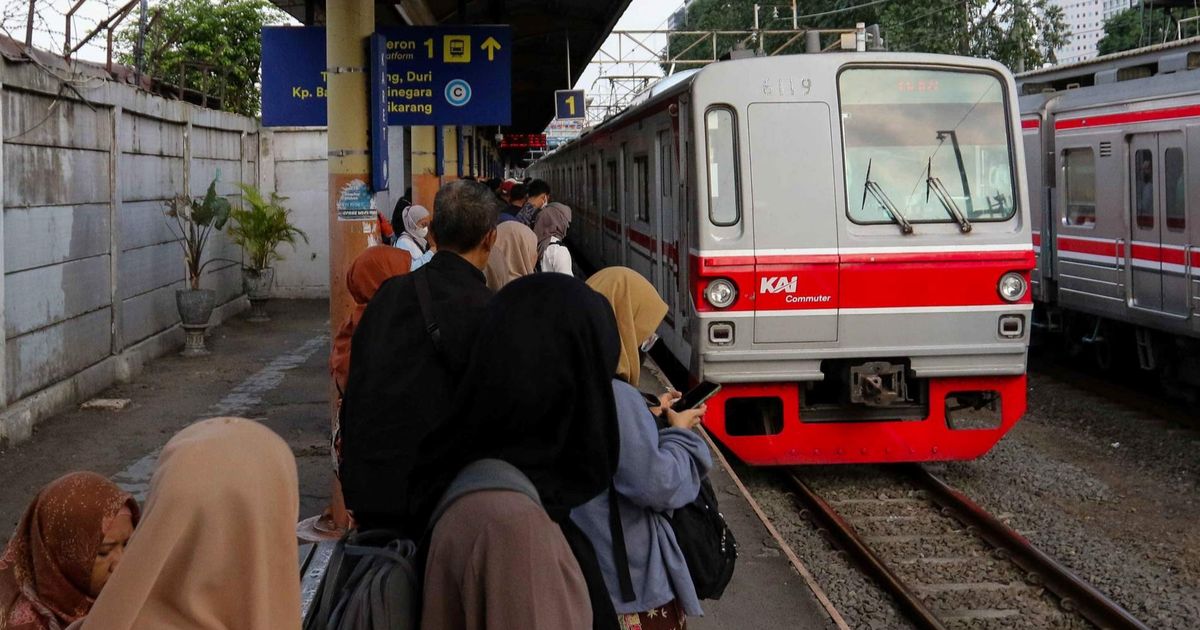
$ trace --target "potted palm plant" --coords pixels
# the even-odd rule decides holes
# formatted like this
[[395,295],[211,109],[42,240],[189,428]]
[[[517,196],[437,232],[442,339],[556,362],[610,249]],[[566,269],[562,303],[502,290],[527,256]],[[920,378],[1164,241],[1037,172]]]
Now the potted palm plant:
[[207,354],[204,336],[212,312],[215,306],[215,292],[210,289],[200,289],[200,282],[204,269],[215,260],[203,260],[205,249],[213,230],[220,231],[229,219],[231,208],[229,201],[216,193],[216,181],[215,177],[203,198],[192,199],[183,194],[167,202],[165,213],[168,225],[182,248],[189,281],[189,288],[176,291],[176,300],[183,327],[187,334],[183,356],[198,356]]
[[230,215],[233,220],[228,232],[232,240],[244,250],[243,277],[247,295],[253,307],[248,321],[268,321],[265,305],[269,297],[274,278],[273,263],[284,259],[279,252],[280,245],[289,243],[294,249],[298,238],[308,243],[308,236],[290,221],[291,211],[281,203],[288,199],[273,192],[266,196],[255,187],[247,184],[239,184],[243,194],[243,205],[232,210]]

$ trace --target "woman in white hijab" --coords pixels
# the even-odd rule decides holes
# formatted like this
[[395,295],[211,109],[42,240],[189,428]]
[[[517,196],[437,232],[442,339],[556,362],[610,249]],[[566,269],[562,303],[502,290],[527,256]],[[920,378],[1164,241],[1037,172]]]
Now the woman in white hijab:
[[412,258],[411,271],[414,271],[431,259],[434,252],[427,238],[432,215],[425,207],[418,205],[411,205],[402,211],[403,230],[397,238],[395,246],[408,252]]

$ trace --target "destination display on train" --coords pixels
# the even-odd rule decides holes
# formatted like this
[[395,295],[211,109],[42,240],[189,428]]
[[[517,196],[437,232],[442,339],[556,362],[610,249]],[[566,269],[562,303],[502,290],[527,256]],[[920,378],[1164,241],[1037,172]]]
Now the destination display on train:
[[[380,29],[377,33],[383,36],[384,79],[388,122],[392,125],[506,125],[511,123],[511,71],[512,57],[511,28],[504,26],[450,26],[444,27],[400,27]],[[328,72],[357,72],[346,68],[327,69],[324,27],[264,27],[262,62],[262,117],[264,126],[325,126],[327,121]]]

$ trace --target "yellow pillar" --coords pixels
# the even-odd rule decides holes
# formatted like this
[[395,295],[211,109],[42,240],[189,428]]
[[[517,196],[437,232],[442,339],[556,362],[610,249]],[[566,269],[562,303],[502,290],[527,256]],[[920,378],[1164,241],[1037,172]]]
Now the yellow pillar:
[[443,170],[442,183],[446,183],[458,179],[458,163],[461,158],[459,154],[459,140],[457,132],[457,127],[448,125],[442,127],[443,139]]
[[353,259],[368,247],[372,231],[378,229],[375,221],[339,221],[338,204],[344,188],[357,180],[370,184],[368,97],[365,45],[365,39],[374,32],[374,0],[341,0],[327,3],[326,16],[327,49],[329,214],[330,298],[331,331],[334,335],[352,311],[353,301],[346,286],[345,273]]
[[412,146],[411,150],[413,203],[424,206],[432,211],[434,206],[434,198],[440,185],[436,165],[436,145],[435,126],[412,126],[411,131]]

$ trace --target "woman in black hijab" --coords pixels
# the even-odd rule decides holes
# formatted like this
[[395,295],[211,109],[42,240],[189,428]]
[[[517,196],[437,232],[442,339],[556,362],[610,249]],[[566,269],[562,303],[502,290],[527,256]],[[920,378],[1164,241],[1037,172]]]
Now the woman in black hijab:
[[[619,440],[611,379],[619,360],[620,342],[612,310],[605,298],[578,280],[559,274],[537,274],[511,282],[492,300],[480,331],[451,416],[423,442],[410,484],[411,524],[426,523],[439,498],[459,471],[472,462],[486,458],[503,460],[523,472],[536,488],[546,515],[560,528],[585,580],[595,629],[617,628],[617,621],[590,542],[569,519],[569,512],[608,489],[617,464]],[[439,548],[439,544],[465,546],[473,536],[496,542],[495,534],[473,531],[496,523],[445,523],[454,515],[451,507],[434,532],[429,558],[437,555],[441,564],[461,550]],[[432,560],[426,573],[426,602],[430,602],[430,590],[448,582],[445,567],[435,568]],[[442,528],[460,530],[452,540],[438,533]],[[470,603],[462,602],[458,610],[474,608]],[[442,574],[430,580],[432,570]]]

